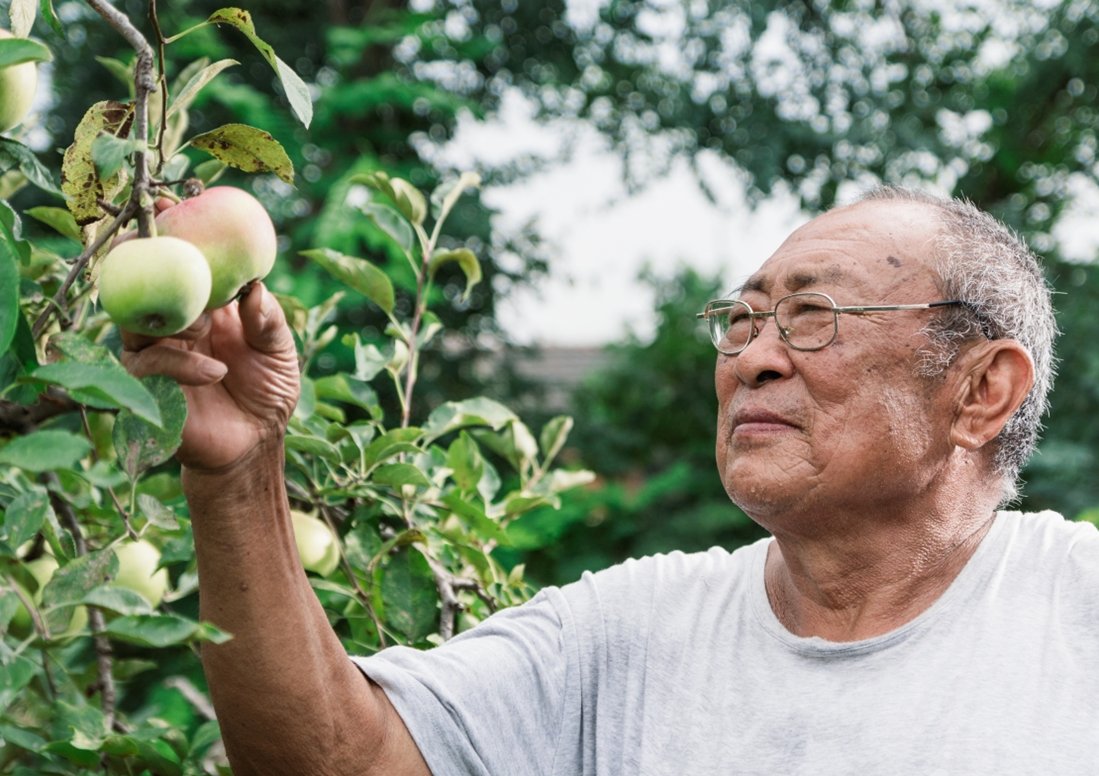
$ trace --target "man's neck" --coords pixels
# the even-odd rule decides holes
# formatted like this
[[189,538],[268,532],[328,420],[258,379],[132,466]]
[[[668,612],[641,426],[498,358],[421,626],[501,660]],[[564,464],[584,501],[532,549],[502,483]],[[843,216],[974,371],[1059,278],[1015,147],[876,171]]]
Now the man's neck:
[[765,574],[766,589],[773,611],[786,628],[798,636],[816,636],[832,641],[857,641],[886,633],[914,619],[937,600],[966,565],[993,523],[995,513],[990,507],[968,516],[943,521],[917,520],[907,524],[890,521],[889,526],[878,525],[880,530],[827,539],[809,538],[775,532],[776,541],[769,548]]

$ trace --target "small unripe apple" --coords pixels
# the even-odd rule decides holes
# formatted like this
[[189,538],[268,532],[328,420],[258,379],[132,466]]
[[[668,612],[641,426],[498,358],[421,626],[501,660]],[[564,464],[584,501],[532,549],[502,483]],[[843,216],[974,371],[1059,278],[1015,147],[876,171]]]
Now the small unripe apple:
[[249,193],[235,187],[221,186],[208,189],[161,212],[156,219],[158,234],[181,238],[195,245],[207,259],[213,281],[206,309],[214,309],[230,303],[248,283],[265,278],[272,268],[277,254],[277,237],[273,223],[263,205]]
[[115,546],[114,551],[119,563],[119,571],[113,583],[116,587],[128,589],[142,595],[154,608],[160,604],[170,585],[168,571],[163,568],[157,568],[161,555],[159,550],[147,540],[140,539],[136,541],[125,541]]
[[176,237],[159,236],[124,240],[114,247],[102,261],[98,282],[100,302],[112,320],[122,329],[155,337],[169,336],[187,328],[202,314],[210,295],[211,275],[205,257],[194,245]]
[[[25,62],[0,69],[0,132],[5,132],[20,123],[32,107],[37,86],[37,69],[34,62]],[[9,31],[0,29],[0,40],[14,37]]]
[[[23,564],[38,585],[35,592],[30,594],[24,586],[19,585],[20,589],[36,606],[41,604],[43,591],[60,565],[52,555],[44,555]],[[86,627],[88,620],[87,609],[83,606],[75,606],[67,626],[62,632],[51,632],[51,638],[67,638],[78,634]],[[32,617],[21,601],[9,624],[10,631],[19,638],[25,638],[33,628]]]
[[323,576],[329,575],[337,568],[340,558],[338,541],[328,525],[323,521],[311,515],[295,510],[291,510],[295,538],[300,558],[304,567]]

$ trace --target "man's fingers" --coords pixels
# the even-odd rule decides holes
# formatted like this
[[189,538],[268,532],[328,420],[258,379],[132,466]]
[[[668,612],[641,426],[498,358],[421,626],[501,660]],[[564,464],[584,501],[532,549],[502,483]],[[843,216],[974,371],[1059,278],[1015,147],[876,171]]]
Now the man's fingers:
[[130,373],[138,377],[153,375],[162,375],[170,377],[184,385],[197,386],[209,385],[220,381],[228,371],[228,367],[223,363],[206,355],[165,345],[152,345],[137,351],[124,350],[120,358]]
[[205,311],[190,327],[168,338],[158,338],[132,332],[120,330],[121,337],[125,350],[134,351],[139,351],[156,344],[165,339],[179,340],[187,342],[192,342],[202,338],[208,334],[211,326],[211,315]]
[[281,352],[294,350],[293,338],[282,310],[276,299],[261,282],[256,282],[239,301],[240,316],[246,341],[255,349],[267,353]]

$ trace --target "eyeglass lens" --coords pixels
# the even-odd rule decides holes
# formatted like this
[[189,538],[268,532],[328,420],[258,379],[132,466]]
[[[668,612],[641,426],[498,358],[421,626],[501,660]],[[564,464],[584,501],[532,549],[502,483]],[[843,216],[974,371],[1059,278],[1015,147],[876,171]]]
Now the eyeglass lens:
[[[831,343],[836,333],[836,315],[830,297],[814,293],[801,293],[786,297],[778,301],[774,310],[774,317],[783,339],[794,348],[805,350],[821,349]],[[749,343],[754,334],[753,329],[761,324],[754,320],[762,317],[757,312],[754,316],[750,307],[742,301],[723,300],[712,309],[709,321],[712,340],[721,352],[733,354],[743,350]]]

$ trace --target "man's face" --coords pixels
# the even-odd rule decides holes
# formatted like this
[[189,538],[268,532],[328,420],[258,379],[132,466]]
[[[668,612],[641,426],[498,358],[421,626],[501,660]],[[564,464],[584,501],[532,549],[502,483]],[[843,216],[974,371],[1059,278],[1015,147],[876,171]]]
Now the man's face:
[[[952,411],[945,386],[916,376],[917,351],[928,342],[921,330],[938,311],[925,310],[839,316],[838,336],[828,348],[814,352],[795,351],[779,338],[774,320],[766,318],[757,337],[737,356],[718,355],[715,378],[719,407],[716,449],[719,471],[729,496],[753,517],[772,529],[782,516],[806,513],[840,515],[919,492],[951,453],[946,434]],[[827,213],[797,230],[747,283],[739,296],[756,311],[770,311],[781,297],[799,291],[820,291],[832,297],[838,306],[923,303],[941,299],[934,274],[925,260],[937,231],[934,210],[924,205],[894,202],[869,202]]]

